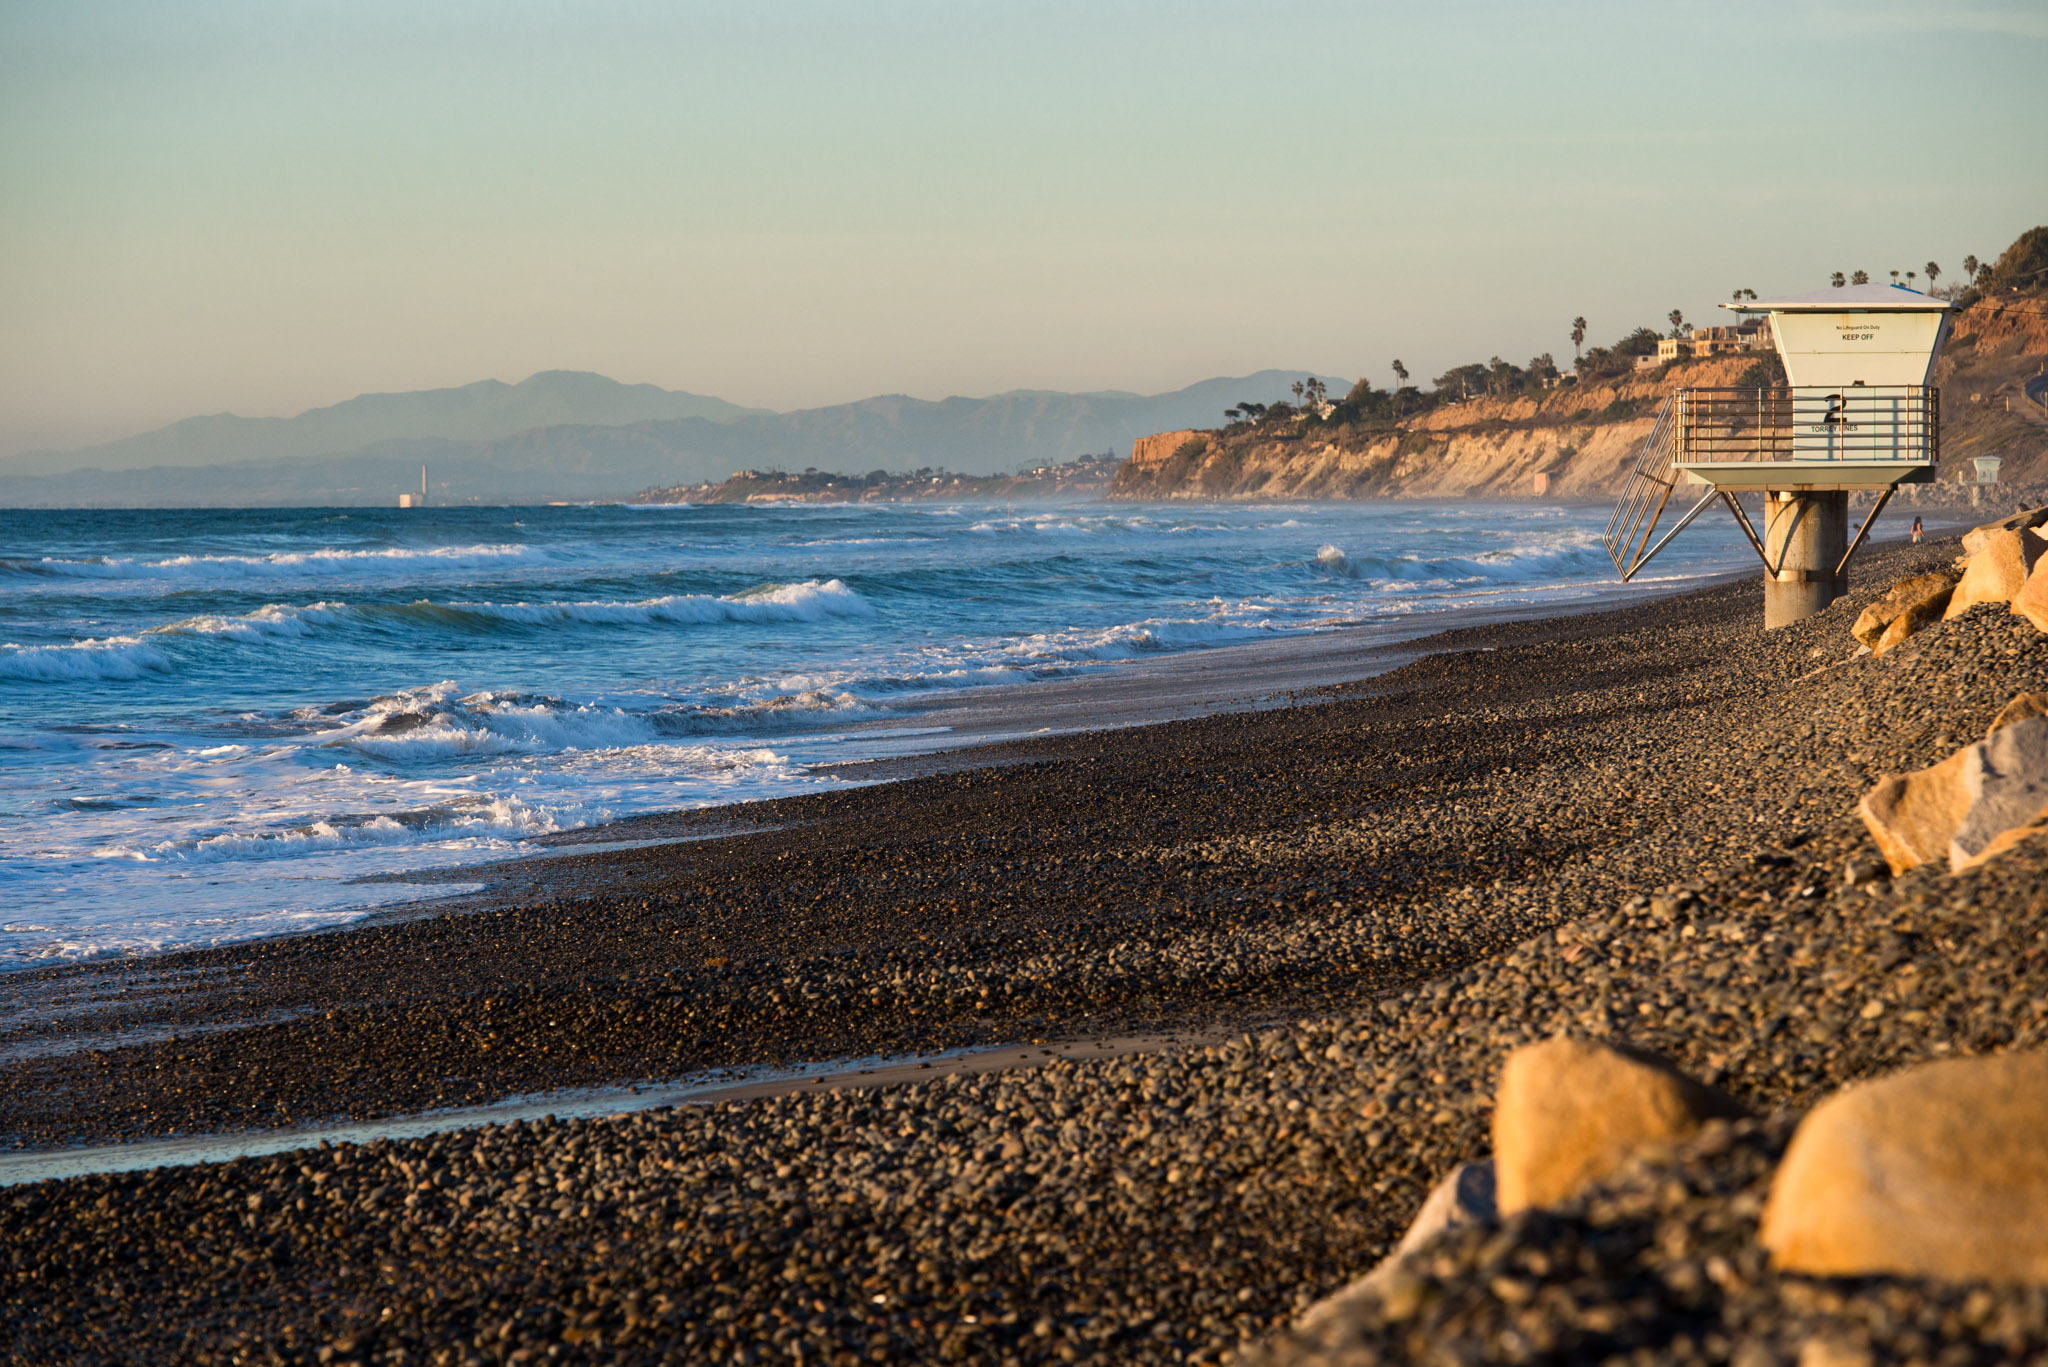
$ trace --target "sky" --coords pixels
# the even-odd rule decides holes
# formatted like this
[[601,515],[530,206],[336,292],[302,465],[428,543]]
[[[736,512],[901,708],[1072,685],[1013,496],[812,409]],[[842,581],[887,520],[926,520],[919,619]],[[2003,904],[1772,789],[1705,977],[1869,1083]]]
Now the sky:
[[369,391],[428,388],[566,367],[783,410],[897,392],[928,398],[1028,389],[1156,391],[1274,366],[1387,383],[1394,356],[1421,378],[1470,360],[1568,353],[1574,314],[1604,343],[1677,307],[1699,323],[1735,288],[1816,289],[1833,270],[1943,267],[1945,281],[2048,217],[2048,3],[2014,3],[1238,3],[1018,0],[609,4],[0,0],[0,453],[95,443],[203,412],[286,415]]

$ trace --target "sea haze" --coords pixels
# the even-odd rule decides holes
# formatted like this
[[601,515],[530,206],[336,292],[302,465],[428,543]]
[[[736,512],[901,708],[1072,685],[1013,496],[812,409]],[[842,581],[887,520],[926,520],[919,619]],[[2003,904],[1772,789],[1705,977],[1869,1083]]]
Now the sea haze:
[[[1522,506],[1381,504],[1280,507],[1013,507],[905,505],[0,513],[0,966],[202,944],[339,923],[413,889],[346,882],[361,875],[470,862],[518,850],[524,838],[645,812],[799,792],[828,783],[805,766],[899,749],[924,704],[959,691],[1035,683],[1228,644],[1363,626],[1393,637],[1453,624],[1460,609],[1588,602],[1617,591],[1595,510]],[[1701,528],[1657,564],[1666,584],[1740,567],[1734,532]]]

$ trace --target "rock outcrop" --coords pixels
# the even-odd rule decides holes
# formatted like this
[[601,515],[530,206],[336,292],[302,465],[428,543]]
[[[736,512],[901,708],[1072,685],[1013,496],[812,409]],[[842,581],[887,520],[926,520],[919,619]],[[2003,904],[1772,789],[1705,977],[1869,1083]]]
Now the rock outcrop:
[[1953,872],[1984,862],[2048,826],[2048,694],[2034,693],[2017,696],[1994,720],[1984,740],[1961,749],[1931,767],[1907,775],[1886,775],[1859,803],[1858,812],[1895,874],[1946,857]]
[[1895,1274],[1957,1280],[2048,1282],[2048,1055],[2037,1052],[1941,1061],[1847,1090],[1818,1105],[1801,1123],[1774,1180],[1760,1233],[1781,1269],[1823,1276]]
[[1190,430],[1183,430],[1155,434],[1134,439],[1127,464],[1133,471],[1155,470],[1166,463],[1190,441],[1203,434]]
[[1711,1119],[1743,1117],[1745,1109],[1730,1096],[1686,1077],[1661,1058],[1629,1048],[1570,1038],[1557,1038],[1517,1049],[1503,1065],[1493,1120],[1498,1207],[1504,1217],[1526,1208],[1556,1205],[1613,1172],[1641,1152],[1678,1143]]
[[1945,617],[1952,618],[1980,603],[2010,603],[2018,596],[2048,543],[2035,529],[2048,520],[2048,507],[2041,507],[1972,529],[1961,539],[1965,555],[1960,564],[1963,571],[1946,607]]
[[1852,628],[1854,637],[1881,655],[1929,624],[1942,620],[1960,576],[1955,572],[1934,571],[1903,580],[1860,614]]

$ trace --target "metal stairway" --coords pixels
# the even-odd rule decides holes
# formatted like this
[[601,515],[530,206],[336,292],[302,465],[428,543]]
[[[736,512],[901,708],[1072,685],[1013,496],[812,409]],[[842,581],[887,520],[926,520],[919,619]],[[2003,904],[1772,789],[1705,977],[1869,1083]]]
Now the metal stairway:
[[1649,544],[1677,485],[1678,471],[1673,467],[1681,446],[1685,391],[1676,391],[1666,398],[1652,432],[1637,447],[1634,465],[1603,536],[1605,546],[1625,583],[1671,540],[1720,496],[1709,486],[1705,494],[1655,545]]

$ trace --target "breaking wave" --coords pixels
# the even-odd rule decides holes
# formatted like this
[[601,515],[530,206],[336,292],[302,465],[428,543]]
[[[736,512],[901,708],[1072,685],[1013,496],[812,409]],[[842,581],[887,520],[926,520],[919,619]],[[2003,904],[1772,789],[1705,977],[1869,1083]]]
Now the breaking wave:
[[132,680],[170,671],[174,666],[169,656],[149,643],[135,636],[116,636],[56,645],[0,644],[0,678],[51,682]]
[[48,645],[0,644],[0,678],[48,681],[83,680],[131,680],[174,671],[179,663],[167,648],[174,637],[255,643],[307,637],[323,628],[360,624],[395,626],[404,629],[489,631],[501,627],[539,627],[569,625],[710,625],[722,623],[791,623],[874,616],[874,607],[860,594],[837,579],[771,586],[738,595],[673,595],[648,600],[517,603],[462,602],[353,605],[326,601],[300,606],[273,604],[239,615],[200,615],[145,629],[143,633]]
[[255,578],[295,579],[329,577],[355,570],[479,568],[562,559],[559,555],[518,543],[417,549],[404,548],[350,549],[327,547],[262,555],[183,555],[157,560],[105,557],[81,559],[44,558],[0,558],[0,573],[58,579],[237,582]]
[[1461,556],[1353,555],[1330,543],[1318,550],[1315,563],[1325,572],[1343,578],[1393,586],[1416,583],[1467,584],[1483,583],[1514,584],[1536,583],[1569,575],[1598,574],[1610,565],[1598,536],[1574,531],[1527,544],[1503,546]]

